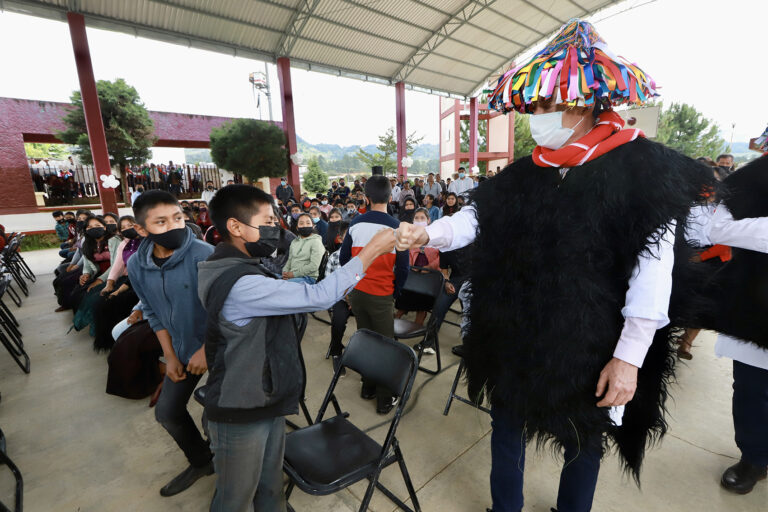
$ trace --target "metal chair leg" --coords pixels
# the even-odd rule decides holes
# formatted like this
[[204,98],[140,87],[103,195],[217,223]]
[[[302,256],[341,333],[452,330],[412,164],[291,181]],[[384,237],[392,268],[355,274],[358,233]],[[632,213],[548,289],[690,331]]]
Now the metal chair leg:
[[453,400],[455,396],[455,392],[462,374],[464,367],[464,361],[462,357],[459,364],[455,379],[454,379],[446,405],[443,413],[446,417],[448,414]]

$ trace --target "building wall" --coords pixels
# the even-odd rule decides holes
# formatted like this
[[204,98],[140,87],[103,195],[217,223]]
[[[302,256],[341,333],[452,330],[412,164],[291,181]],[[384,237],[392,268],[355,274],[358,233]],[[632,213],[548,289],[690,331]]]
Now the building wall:
[[489,129],[488,152],[507,152],[509,149],[509,119],[507,115],[501,115],[493,118],[489,120]]

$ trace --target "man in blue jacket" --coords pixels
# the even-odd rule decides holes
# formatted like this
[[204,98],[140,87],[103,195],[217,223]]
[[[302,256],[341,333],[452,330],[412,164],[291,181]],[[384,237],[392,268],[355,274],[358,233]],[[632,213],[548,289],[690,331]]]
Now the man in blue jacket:
[[133,288],[141,300],[143,313],[160,341],[166,361],[166,375],[155,411],[156,420],[165,428],[185,454],[191,465],[160,490],[161,496],[172,496],[188,488],[199,478],[213,473],[212,453],[187,410],[187,404],[198,382],[207,369],[205,354],[203,346],[206,328],[206,313],[197,295],[198,280],[197,263],[207,259],[213,253],[213,247],[197,239],[185,223],[182,211],[176,197],[165,191],[154,190],[143,193],[134,203],[133,208],[139,234],[145,238],[128,264],[128,274]]

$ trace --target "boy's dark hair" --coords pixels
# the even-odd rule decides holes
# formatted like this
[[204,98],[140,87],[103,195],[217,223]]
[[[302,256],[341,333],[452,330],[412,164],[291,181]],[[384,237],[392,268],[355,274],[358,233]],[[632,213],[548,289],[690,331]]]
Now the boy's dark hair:
[[230,240],[230,235],[227,229],[227,222],[229,218],[234,218],[243,223],[249,223],[252,216],[258,213],[259,209],[266,203],[274,207],[272,196],[258,188],[249,185],[233,184],[220,189],[209,204],[210,214],[213,223],[223,240]]
[[179,206],[178,200],[169,192],[161,190],[150,190],[139,196],[133,206],[134,215],[138,224],[145,228],[146,217],[149,210],[159,205],[172,205]]
[[292,209],[297,208],[300,210],[302,209],[301,205],[297,204],[298,203],[294,203],[289,206],[290,210],[294,210]]
[[52,213],[52,217],[56,218],[64,215],[62,211],[58,210],[53,212]]
[[122,215],[118,220],[118,229],[124,220],[127,220],[134,224],[136,223],[134,216],[130,215]]
[[372,175],[367,181],[365,185],[365,194],[370,200],[372,204],[384,204],[388,203],[391,195],[391,185],[388,179],[382,175]]
[[732,160],[734,160],[734,158],[732,154],[725,153],[717,156],[718,157],[714,160],[716,161],[720,160],[722,158],[728,158]]
[[309,210],[309,212],[313,211],[314,210],[322,214],[322,212],[318,206],[311,206]]
[[83,214],[88,215],[92,214],[91,213],[90,210],[86,209],[78,209],[76,213],[77,218],[78,217]]
[[65,217],[67,215],[73,215],[73,216],[75,215],[74,212],[70,211],[68,211],[64,213]]

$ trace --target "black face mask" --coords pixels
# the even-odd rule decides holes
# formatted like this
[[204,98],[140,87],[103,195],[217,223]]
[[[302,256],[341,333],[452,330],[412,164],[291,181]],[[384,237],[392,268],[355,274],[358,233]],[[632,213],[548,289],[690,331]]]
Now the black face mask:
[[340,221],[338,220],[334,221],[329,221],[329,227],[334,227],[338,225],[339,225]]
[[200,210],[200,208],[198,207],[194,207],[192,208],[193,212],[199,212]]
[[214,187],[212,186],[210,186],[208,187],[207,188],[208,191],[213,191],[214,189]]
[[97,227],[95,228],[90,228],[86,230],[86,234],[91,238],[96,239],[100,238],[104,236],[106,232],[105,228],[101,227]]
[[59,224],[61,224],[65,223],[65,220],[64,219],[62,219],[55,221]]
[[66,223],[67,222],[70,224],[76,224],[76,220],[73,218],[71,219],[66,219]]
[[245,249],[252,257],[261,258],[265,258],[271,256],[278,247],[280,236],[280,228],[276,226],[260,226],[258,227],[260,239],[256,242],[245,242]]
[[186,226],[181,228],[172,229],[163,233],[158,234],[148,233],[148,238],[156,244],[170,250],[176,250],[184,243],[186,236],[187,229]]
[[298,234],[303,237],[307,237],[313,233],[314,229],[313,227],[298,227],[297,230]]
[[108,224],[107,223],[106,228],[107,233],[114,234],[117,232],[117,228],[118,228],[117,224]]
[[128,239],[134,239],[138,237],[138,232],[134,229],[136,228],[131,228],[124,230],[121,232],[124,237]]
[[77,220],[76,223],[77,229],[82,230],[85,228],[86,224],[87,223],[83,220]]

